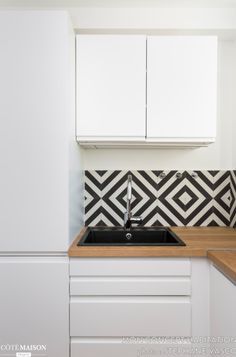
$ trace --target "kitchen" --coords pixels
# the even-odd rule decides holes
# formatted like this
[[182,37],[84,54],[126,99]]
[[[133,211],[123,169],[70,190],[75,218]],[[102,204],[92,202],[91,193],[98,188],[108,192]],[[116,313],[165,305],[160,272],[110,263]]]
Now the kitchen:
[[[1,297],[0,302],[0,355],[35,356],[131,356],[161,354],[170,355],[194,355],[192,348],[204,348],[199,341],[194,345],[193,336],[224,336],[221,353],[225,347],[234,356],[235,341],[229,342],[226,337],[236,337],[235,314],[235,261],[236,235],[234,230],[236,218],[235,132],[236,48],[236,7],[234,1],[140,1],[44,1],[0,1],[1,83],[1,115],[0,262]],[[132,174],[131,212],[135,216],[141,215],[145,227],[168,226],[187,245],[182,247],[156,246],[77,246],[85,225],[123,226],[127,200],[127,176]],[[157,129],[169,130],[171,137],[147,138],[151,104],[155,112],[159,110],[155,92],[162,96],[169,89],[169,98],[162,111],[168,107],[177,124],[152,120],[154,125],[149,136]],[[175,52],[175,67],[178,88],[171,82],[169,57],[164,54],[164,45],[169,38],[171,47],[176,40],[187,41],[182,50]],[[188,73],[187,79],[198,81],[204,71],[205,86],[182,88],[180,80]],[[188,102],[180,108],[180,115],[174,105],[178,90],[178,98],[188,98]],[[182,62],[193,53],[194,71]],[[187,123],[189,111],[197,96],[198,106]],[[197,50],[203,40],[210,40],[204,51]],[[81,133],[87,125],[88,130],[96,129],[95,135]],[[132,343],[132,337],[143,337],[142,344]],[[103,70],[108,67],[107,58],[117,62],[110,65],[108,75]],[[155,53],[156,46],[162,46],[162,57]],[[103,38],[105,51],[99,50],[99,41]],[[154,64],[162,60],[166,64],[161,68]],[[172,348],[188,346],[188,352]],[[188,127],[184,138],[178,134]],[[162,81],[154,81],[156,75],[163,77]],[[157,39],[164,42],[151,47]],[[183,336],[182,344],[174,341]],[[82,46],[89,37],[90,45]],[[159,342],[163,336],[169,343]],[[112,122],[112,110],[117,121]],[[127,42],[114,45],[117,40]],[[157,342],[150,344],[149,337]]]

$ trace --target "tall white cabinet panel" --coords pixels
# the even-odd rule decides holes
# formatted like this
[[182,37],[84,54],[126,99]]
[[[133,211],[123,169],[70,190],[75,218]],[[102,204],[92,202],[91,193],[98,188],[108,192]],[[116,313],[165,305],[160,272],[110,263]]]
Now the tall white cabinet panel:
[[[0,341],[1,345],[32,345],[39,346],[40,349],[32,352],[32,356],[41,354],[45,356],[56,357],[69,357],[69,294],[68,259],[59,257],[55,258],[50,257],[0,257],[0,284],[1,288],[0,301]],[[16,351],[20,352],[19,348],[15,351],[6,352],[10,355],[16,355]]]
[[77,137],[80,142],[96,140],[121,140],[121,138],[133,140],[138,138],[144,140],[145,134],[145,97],[146,93],[145,89],[146,75],[146,40],[145,36],[127,35],[77,35]]
[[147,40],[147,139],[174,142],[183,141],[204,141],[209,142],[213,141],[216,134],[216,112],[217,68],[217,41],[216,37],[190,36],[150,36]]
[[[75,37],[69,22],[68,14],[63,11],[2,11],[0,15],[0,96],[1,100],[0,111],[0,166],[1,170],[0,185],[0,252],[19,251],[66,251],[69,243],[69,185],[78,180],[70,176],[75,167],[70,167],[70,155],[76,151],[74,140],[74,123],[75,119],[73,93],[75,85],[74,66]],[[79,196],[74,194],[74,206]]]

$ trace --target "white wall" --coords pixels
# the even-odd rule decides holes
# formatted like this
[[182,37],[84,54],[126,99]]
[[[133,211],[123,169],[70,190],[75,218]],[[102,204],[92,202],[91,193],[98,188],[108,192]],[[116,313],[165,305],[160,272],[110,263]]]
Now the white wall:
[[149,29],[220,29],[224,30],[229,29],[236,29],[236,8],[188,8],[188,4],[183,8],[161,8],[157,6],[155,7],[131,7],[133,6],[127,7],[100,7],[95,7],[69,8],[73,23],[75,28],[80,29]]
[[234,65],[231,77],[232,79],[231,97],[232,119],[233,118],[232,138],[233,146],[232,144],[233,156],[233,168],[236,169],[236,108],[235,110],[236,104],[236,40],[234,43],[234,53],[232,57],[232,62],[234,62]]
[[[85,169],[180,169],[231,169],[236,167],[236,141],[233,134],[236,128],[236,99],[235,95],[236,91],[236,46],[234,41],[228,40],[219,40],[218,63],[218,107],[217,130],[217,137],[216,142],[208,147],[193,149],[131,149],[83,149],[83,160]],[[233,158],[233,148],[235,153]]]

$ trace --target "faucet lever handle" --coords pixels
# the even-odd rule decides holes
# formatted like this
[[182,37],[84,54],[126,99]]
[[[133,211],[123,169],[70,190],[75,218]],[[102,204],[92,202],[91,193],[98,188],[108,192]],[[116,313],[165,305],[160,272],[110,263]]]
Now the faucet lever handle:
[[137,224],[138,224],[138,225],[142,223],[143,220],[141,216],[132,216],[131,219],[130,219],[132,223]]
[[128,175],[127,186],[127,200],[130,200],[131,202],[132,196],[132,175]]

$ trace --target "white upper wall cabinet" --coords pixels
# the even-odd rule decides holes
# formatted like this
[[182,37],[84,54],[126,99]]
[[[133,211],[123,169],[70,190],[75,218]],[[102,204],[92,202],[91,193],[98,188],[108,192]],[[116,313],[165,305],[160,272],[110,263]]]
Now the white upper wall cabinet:
[[191,36],[156,36],[154,37],[148,37],[147,48],[147,131],[147,137],[157,141],[165,141],[176,142],[174,141],[213,142],[216,135],[216,111],[217,89],[217,41],[216,37]]
[[150,37],[135,35],[77,35],[77,138],[82,145],[101,146],[133,145],[145,147],[154,146],[204,146],[214,141],[216,134],[217,73],[217,38],[213,36],[156,36]]
[[99,138],[105,140],[132,140],[136,139],[141,140],[145,138],[145,100],[146,92],[145,88],[146,76],[146,36],[108,35],[77,35],[77,135],[80,141],[93,141]]

